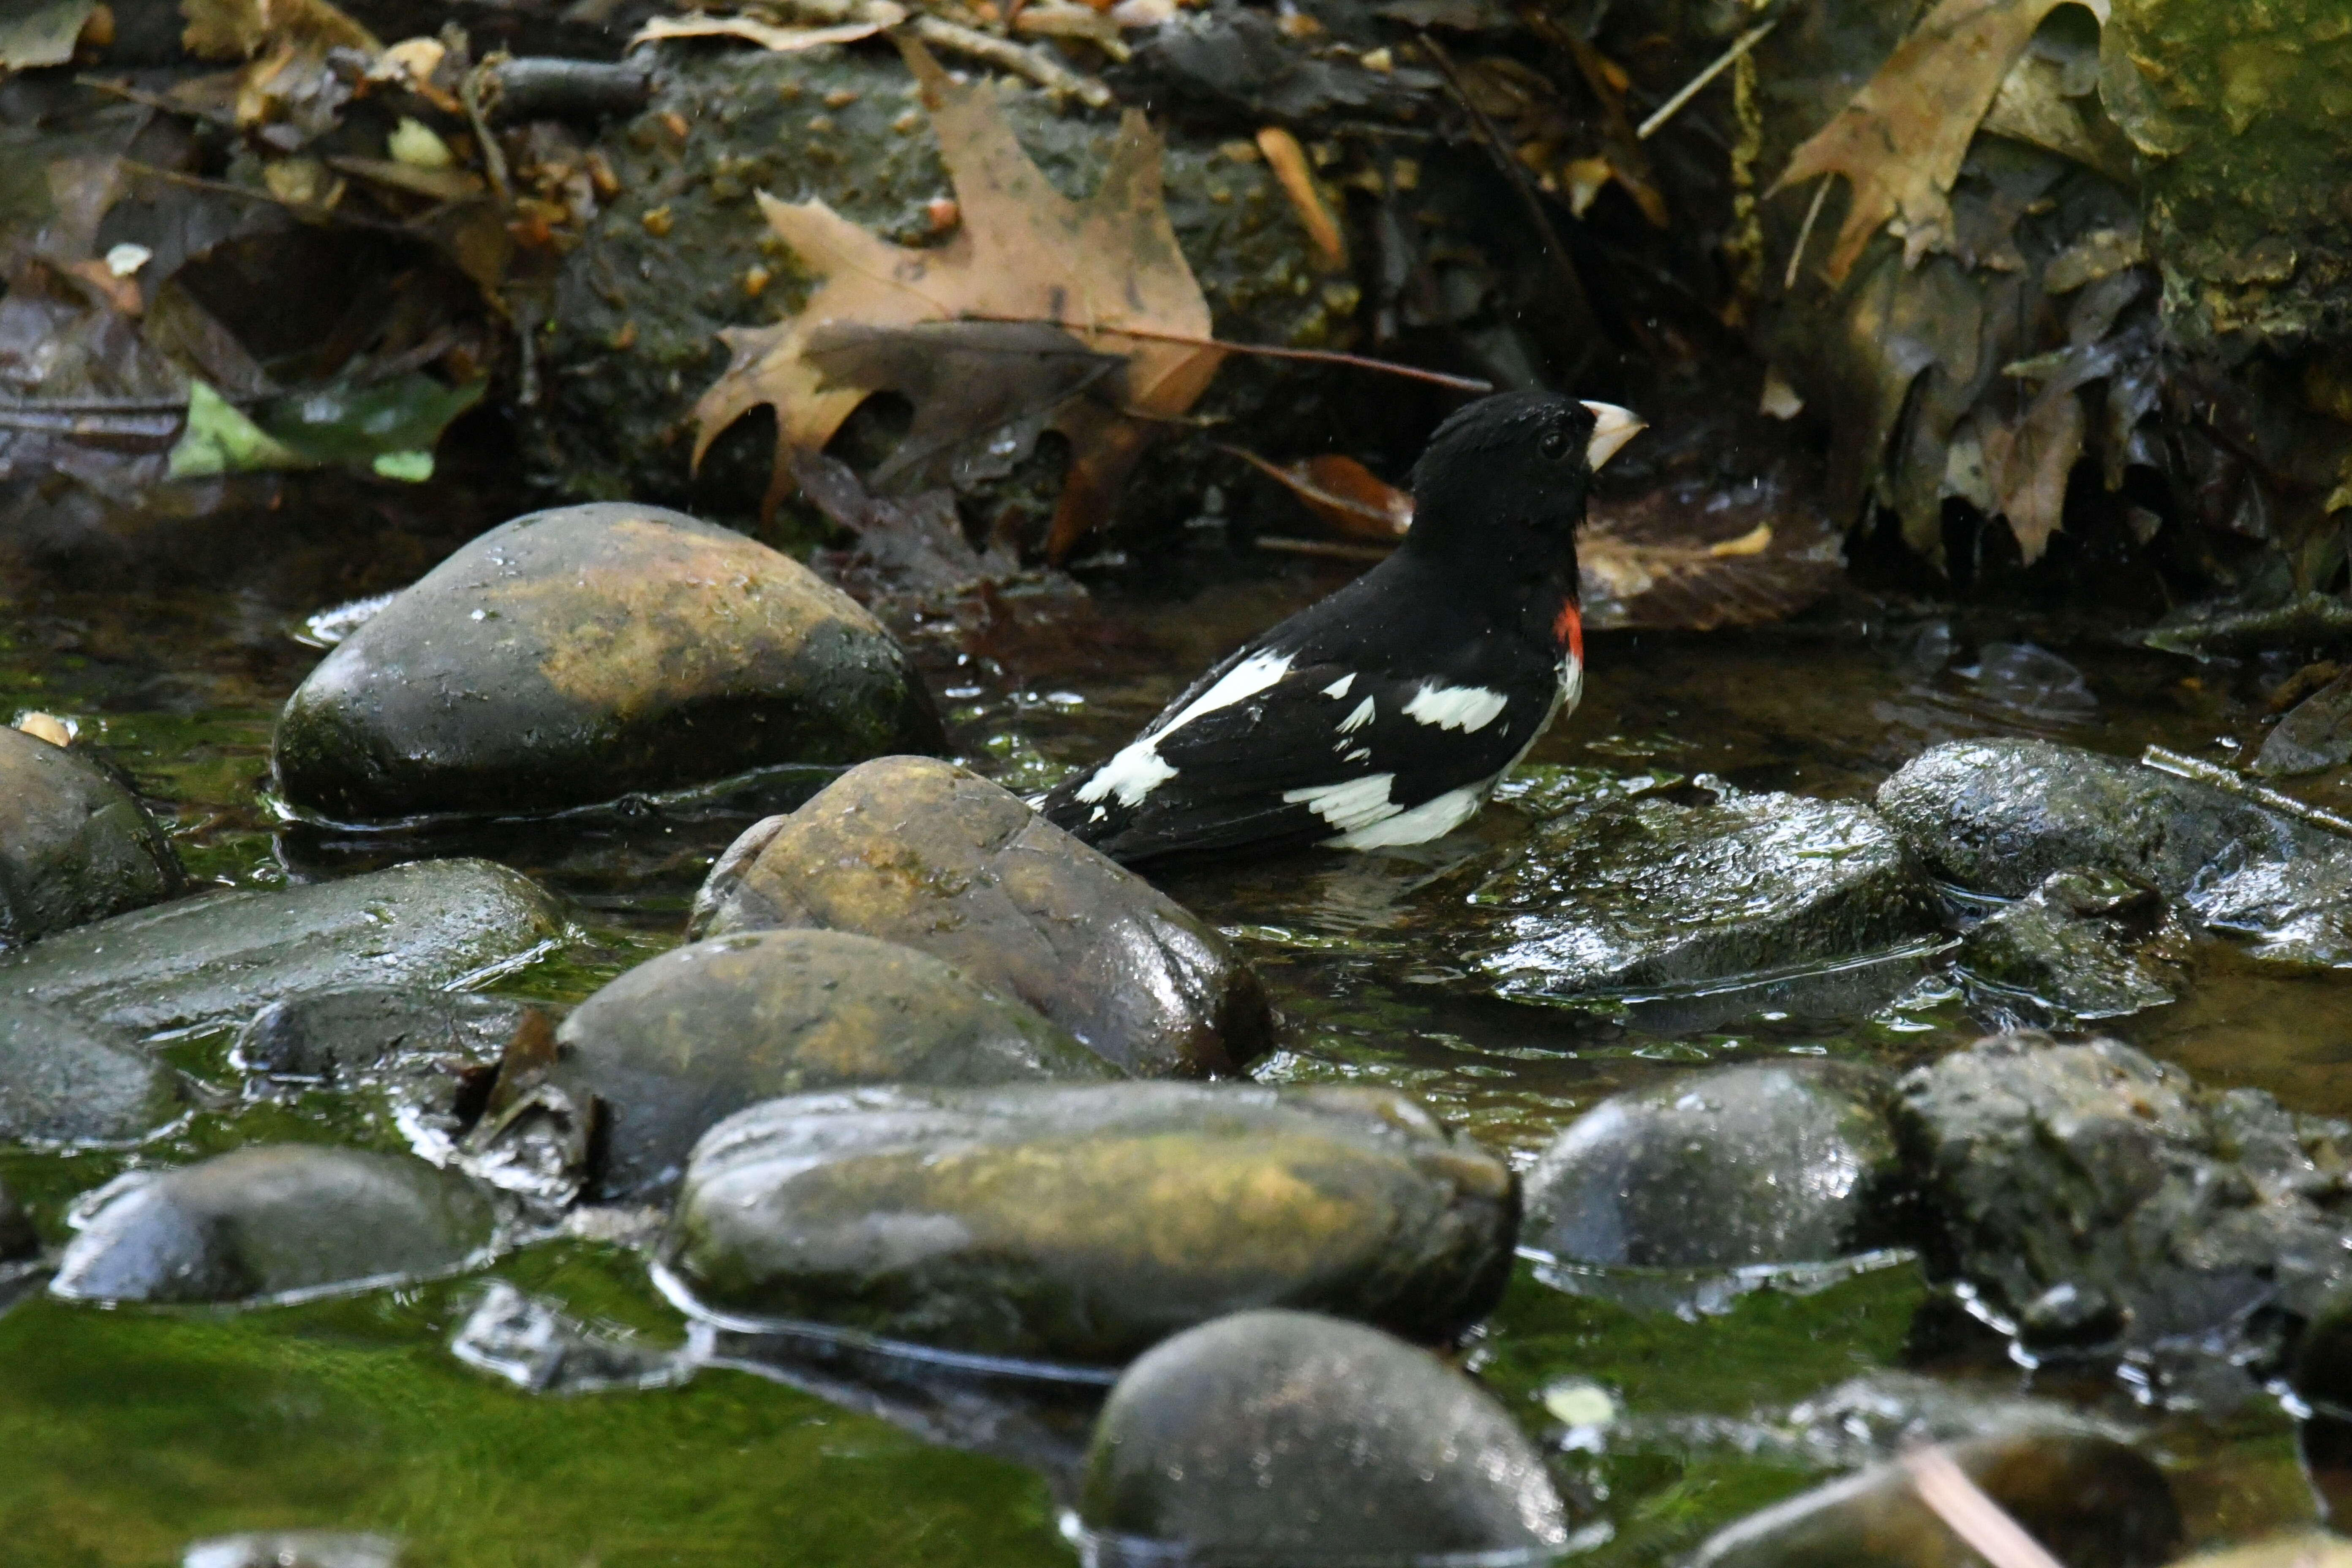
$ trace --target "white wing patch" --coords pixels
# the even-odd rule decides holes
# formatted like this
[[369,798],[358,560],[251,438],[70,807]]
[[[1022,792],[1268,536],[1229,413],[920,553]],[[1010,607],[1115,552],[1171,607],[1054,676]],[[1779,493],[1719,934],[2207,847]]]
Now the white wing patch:
[[1133,742],[1099,768],[1075,795],[1081,803],[1094,804],[1115,793],[1121,805],[1131,808],[1140,804],[1154,788],[1176,775],[1178,770],[1165,762],[1156,751],[1153,737]]
[[1500,776],[1444,793],[1419,805],[1341,834],[1326,842],[1328,847],[1359,849],[1414,845],[1440,837],[1466,822],[1478,812]]
[[1235,704],[1276,685],[1289,672],[1293,656],[1260,653],[1250,657],[1226,673],[1204,693],[1180,711],[1170,722],[1154,732],[1153,739],[1163,738],[1204,715]]
[[1344,835],[1397,816],[1401,809],[1390,798],[1390,789],[1395,774],[1383,773],[1340,783],[1286,791],[1281,798],[1287,804],[1303,804]]
[[1343,698],[1349,691],[1356,677],[1355,672],[1350,671],[1322,689],[1322,694],[1334,699]]
[[1484,688],[1446,686],[1426,681],[1404,708],[1408,716],[1425,725],[1473,733],[1489,723],[1501,714],[1507,703],[1507,696]]
[[1345,735],[1371,721],[1375,715],[1375,699],[1368,694],[1338,726],[1339,733]]

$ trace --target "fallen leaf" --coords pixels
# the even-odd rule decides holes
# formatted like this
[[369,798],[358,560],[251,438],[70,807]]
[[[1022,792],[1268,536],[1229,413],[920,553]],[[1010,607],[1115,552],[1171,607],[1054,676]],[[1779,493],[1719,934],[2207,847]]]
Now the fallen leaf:
[[[1842,111],[1797,149],[1768,195],[1820,176],[1845,175],[1852,188],[1851,203],[1825,269],[1832,284],[1842,284],[1871,238],[1884,226],[1902,238],[1906,266],[1932,248],[1953,249],[1956,230],[1948,196],[1972,140],[2009,74],[2047,14],[2066,0],[1940,0]],[[2104,24],[2111,0],[2082,0]]]
[[1320,518],[1344,533],[1389,542],[1401,538],[1410,528],[1415,503],[1411,493],[1383,481],[1355,459],[1338,454],[1318,455],[1284,467],[1240,447],[1226,447],[1223,449],[1239,457],[1286,488]]
[[1979,430],[1988,480],[2000,512],[2005,515],[2021,548],[2023,563],[2031,566],[2045,552],[2050,536],[2060,530],[2068,479],[2083,447],[2086,422],[2081,401],[2072,385],[2061,384],[2045,390],[2013,426],[1979,417]]
[[272,438],[234,405],[204,382],[192,383],[185,431],[170,454],[168,474],[173,479],[307,466],[289,449]]
[[10,7],[10,14],[0,19],[0,74],[65,64],[72,59],[80,35],[94,8],[97,0],[32,0],[31,4]]
[[1831,591],[1844,572],[1841,533],[1809,491],[1773,475],[1725,492],[1709,481],[1701,490],[1672,484],[1632,499],[1596,501],[1578,542],[1585,626],[1597,630],[1622,627],[1701,630],[1778,621],[1808,606]]
[[181,13],[186,23],[182,41],[191,54],[208,59],[251,59],[265,49],[291,44],[311,47],[321,53],[335,47],[362,50],[372,58],[382,55],[383,47],[362,26],[325,0],[182,0]]
[[1020,562],[1000,546],[976,552],[966,539],[951,492],[940,488],[905,499],[871,495],[848,465],[821,453],[803,450],[793,454],[794,475],[803,495],[835,523],[857,536],[856,550],[823,552],[819,559],[830,580],[865,603],[906,594],[932,600],[959,594],[982,584],[1004,581],[1020,575]]
[[[760,195],[770,225],[822,281],[800,314],[771,327],[723,331],[733,359],[695,406],[697,463],[717,435],[758,405],[775,409],[779,440],[768,509],[792,487],[791,452],[820,449],[875,386],[836,382],[814,355],[827,328],[902,329],[974,320],[1062,328],[1080,349],[1121,359],[1116,402],[1097,384],[1063,401],[1037,424],[1066,437],[1071,454],[1047,551],[1055,562],[1107,517],[1128,472],[1163,423],[1182,416],[1206,388],[1224,353],[1212,342],[1208,305],[1175,237],[1161,199],[1161,141],[1138,111],[1126,114],[1101,184],[1084,203],[1062,197],[1017,142],[986,80],[956,85],[918,42],[900,46],[921,87],[958,198],[961,222],[939,247],[918,249],[894,245],[856,226],[819,201],[788,204]],[[1125,333],[1126,328],[1192,340],[1178,342]]]

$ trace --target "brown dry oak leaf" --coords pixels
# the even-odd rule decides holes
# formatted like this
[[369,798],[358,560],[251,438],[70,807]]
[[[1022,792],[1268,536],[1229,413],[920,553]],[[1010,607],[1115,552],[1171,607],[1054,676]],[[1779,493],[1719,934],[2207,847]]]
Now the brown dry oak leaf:
[[[2066,0],[1940,0],[1839,114],[1797,148],[1771,191],[1777,193],[1818,176],[1845,175],[1852,187],[1852,200],[1824,271],[1832,284],[1842,284],[1874,233],[1889,224],[1904,242],[1906,265],[1933,248],[1951,249],[1955,225],[1948,197],[1972,140],[2006,78],[2046,15]],[[2082,0],[2104,25],[2111,0]]]
[[974,418],[925,407],[925,398],[1004,402],[1000,377],[928,377],[929,385],[887,384],[887,365],[906,354],[841,354],[845,331],[875,340],[966,322],[954,335],[965,352],[984,322],[1004,327],[1003,374],[1028,386],[1037,382],[1036,326],[1062,329],[1073,354],[1116,356],[1115,374],[1088,378],[1048,408],[1029,410],[1024,435],[1053,428],[1066,436],[1071,455],[1047,549],[1056,562],[1107,516],[1129,469],[1163,424],[1183,416],[1211,383],[1224,353],[1212,342],[1209,307],[1177,241],[1161,199],[1161,141],[1139,112],[1127,113],[1100,186],[1083,203],[1064,198],[1018,144],[986,80],[956,85],[919,44],[902,38],[899,45],[921,87],[956,193],[961,225],[937,247],[904,248],[867,233],[816,200],[793,205],[760,195],[768,223],[822,281],[799,314],[771,327],[724,331],[733,360],[695,406],[697,462],[719,433],[757,405],[772,405],[778,419],[778,448],[769,509],[792,489],[791,452],[821,449],[858,404],[877,390],[907,395],[928,428],[971,427]]

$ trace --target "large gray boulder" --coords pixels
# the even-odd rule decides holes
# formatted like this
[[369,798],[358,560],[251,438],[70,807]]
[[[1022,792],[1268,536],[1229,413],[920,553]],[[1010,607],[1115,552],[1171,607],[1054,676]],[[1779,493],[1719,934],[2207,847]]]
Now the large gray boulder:
[[1274,1306],[1328,1311],[1433,1342],[1458,1333],[1492,1307],[1510,1270],[1518,1194],[1507,1163],[1398,1094],[1370,1089],[1129,1083],[961,1089],[899,1086],[775,1100],[719,1124],[696,1149],[660,1258],[703,1307],[730,1317],[816,1322],[951,1350],[1101,1365],[1121,1363],[1171,1334],[1231,1311]]
[[1538,1450],[1490,1394],[1428,1352],[1360,1324],[1302,1312],[1261,1310],[1223,1318],[1180,1334],[1145,1354],[1120,1378],[1098,1418],[1086,1463],[1078,1515],[1089,1531],[1156,1543],[1175,1561],[1276,1563],[1288,1558],[1405,1563],[1438,1554],[1523,1552],[1533,1559],[1567,1541],[1567,1516]]
[[363,984],[443,986],[516,961],[562,936],[567,927],[562,904],[525,877],[486,860],[453,859],[409,863],[337,881],[282,889],[221,891],[113,918],[52,937],[24,952],[0,957],[0,1006],[19,998],[47,1003],[138,1034],[246,1017],[290,994]]
[[291,697],[278,725],[272,762],[279,793],[295,806],[330,819],[386,819],[436,813],[553,809],[709,783],[761,766],[850,763],[883,752],[935,750],[944,740],[936,711],[902,648],[867,612],[791,559],[741,534],[659,508],[599,502],[529,514],[482,535],[456,552],[336,647]]
[[716,938],[672,951],[621,975],[572,1011],[558,1032],[559,1060],[549,1077],[575,1095],[595,1095],[604,1105],[606,1154],[602,1184],[608,1195],[633,1195],[667,1186],[677,1179],[696,1140],[720,1120],[761,1100],[851,1085],[903,1082],[953,1086],[1037,1081],[1116,1079],[1126,1075],[1030,1008],[987,994],[945,963],[912,949],[851,933],[824,931],[763,931]]
[[1003,788],[947,762],[893,756],[854,768],[795,812],[759,822],[725,852],[698,896],[688,934],[698,937],[782,926],[847,931],[908,945],[944,961],[994,994],[1024,1002],[1096,1052],[1140,1077],[1197,1077],[1233,1072],[1271,1047],[1274,1016],[1259,979],[1215,930],[1128,869],[1051,825]]
[[69,751],[13,728],[0,726],[0,949],[21,945],[53,931],[147,905],[180,891],[186,879],[169,841],[131,795],[106,773]]
[[267,1145],[241,1149],[187,1167],[121,1184],[66,1249],[50,1287],[53,1295],[73,1300],[173,1303],[268,1301],[446,1275],[467,1263],[492,1242],[496,1215],[489,1199],[467,1179],[409,1157],[312,1145]]
[[1648,798],[1554,818],[1508,852],[1472,891],[1469,901],[1493,921],[1468,938],[1467,961],[1506,995],[1557,996],[1621,989],[1685,986],[1872,952],[1933,931],[1938,922],[1928,886],[1889,826],[1865,807],[1783,795],[1724,793],[1714,804],[1693,806]]

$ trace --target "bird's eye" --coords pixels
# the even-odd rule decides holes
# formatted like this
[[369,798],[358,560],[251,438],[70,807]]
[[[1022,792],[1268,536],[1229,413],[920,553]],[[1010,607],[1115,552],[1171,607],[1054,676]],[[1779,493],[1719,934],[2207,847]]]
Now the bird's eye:
[[1571,437],[1564,427],[1555,426],[1544,436],[1540,444],[1542,453],[1547,458],[1557,461],[1565,458],[1571,449]]

